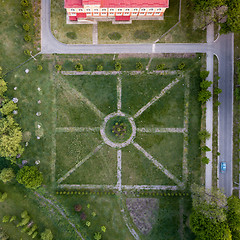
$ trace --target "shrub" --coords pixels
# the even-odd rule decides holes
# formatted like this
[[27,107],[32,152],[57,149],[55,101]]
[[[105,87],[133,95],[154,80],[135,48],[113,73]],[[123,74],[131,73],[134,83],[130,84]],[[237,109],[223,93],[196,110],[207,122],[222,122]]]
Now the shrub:
[[91,222],[89,221],[87,221],[86,224],[86,226],[90,227],[91,226]]
[[4,202],[7,198],[7,194],[5,191],[4,193],[0,193],[0,202]]
[[200,84],[201,89],[206,90],[212,85],[212,82],[211,81],[203,80]]
[[38,235],[38,232],[34,232],[32,236],[32,240],[33,239]]
[[201,151],[205,152],[210,151],[212,150],[207,146],[203,146],[202,148],[201,146]]
[[30,35],[26,35],[25,34],[24,39],[26,42],[30,42],[32,40]]
[[2,108],[0,108],[0,113],[1,111],[2,115],[7,115],[5,116],[12,114],[14,110],[17,110],[18,108],[16,103],[15,103],[11,100],[9,101],[7,101],[3,103]]
[[10,220],[10,222],[12,222],[16,220],[16,216],[12,216]]
[[165,64],[158,64],[156,67],[157,70],[164,70],[165,66]]
[[115,65],[115,69],[116,71],[120,71],[122,67],[121,64],[122,63],[116,62]]
[[79,63],[75,65],[75,70],[81,72],[79,71],[83,71],[83,65],[80,63]]
[[122,38],[120,37],[122,37],[120,33],[116,32],[113,32],[108,34],[108,38],[112,40],[118,40]]
[[222,93],[222,89],[218,88],[215,88],[214,90],[214,94],[217,95],[221,93]]
[[29,50],[24,50],[24,54],[28,56],[31,56],[31,54]]
[[102,232],[106,232],[106,227],[105,226],[101,226],[101,230]]
[[8,223],[10,219],[10,216],[5,215],[4,217],[3,215],[2,222],[4,223]]
[[28,7],[29,5],[29,4],[28,0],[21,0],[21,5],[25,7]]
[[102,233],[98,232],[94,234],[94,239],[97,240],[101,240],[102,238],[101,234]]
[[136,65],[136,69],[138,70],[142,70],[143,68],[143,66],[141,62],[137,62]]
[[15,176],[15,175],[12,168],[5,168],[1,171],[0,176],[0,180],[4,182],[5,183],[11,181]]
[[23,17],[27,19],[30,18],[30,13],[27,11],[23,11],[22,13]]
[[215,103],[214,101],[214,106],[217,107],[221,105],[221,102],[220,101],[216,101]]
[[134,37],[137,39],[146,40],[150,38],[150,33],[148,31],[142,30],[136,30],[134,33]]
[[26,210],[21,213],[21,217],[24,218],[28,217],[28,212]]
[[73,39],[73,40],[77,39],[77,35],[76,32],[67,32],[66,35],[69,39]]
[[38,71],[42,71],[43,69],[42,65],[38,65],[37,68]]
[[204,157],[201,159],[202,163],[207,164],[208,164],[210,160],[208,159],[210,158]]
[[203,130],[199,131],[198,135],[200,140],[202,141],[206,141],[205,140],[210,138],[211,134],[206,130]]
[[29,231],[28,234],[29,236],[33,234],[33,232],[37,229],[37,225],[35,223]]
[[56,65],[55,66],[55,67],[57,71],[61,71],[62,67],[62,66],[58,64]]
[[199,93],[198,97],[198,101],[199,101],[203,104],[207,102],[211,97],[211,92],[207,90],[201,90]]
[[201,79],[204,80],[208,77],[209,73],[209,71],[201,71],[200,74]]
[[179,70],[183,70],[185,67],[185,62],[184,64],[183,62],[179,64],[178,67]]
[[41,239],[44,240],[52,240],[53,238],[53,237],[52,233],[50,229],[44,229],[46,230],[42,233],[41,234]]
[[30,30],[30,26],[28,24],[24,24],[23,27],[24,30],[28,32]]
[[103,66],[100,64],[98,64],[97,67],[97,71],[102,71],[103,70]]
[[4,81],[5,80],[0,77],[0,96],[4,96],[3,95],[7,90],[7,83]]

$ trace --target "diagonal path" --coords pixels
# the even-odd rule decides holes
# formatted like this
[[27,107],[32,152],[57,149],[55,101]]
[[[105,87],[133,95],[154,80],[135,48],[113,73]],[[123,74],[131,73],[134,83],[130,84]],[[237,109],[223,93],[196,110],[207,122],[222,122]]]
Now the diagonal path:
[[69,84],[62,80],[58,80],[60,79],[57,80],[61,83],[61,85],[65,90],[66,91],[70,93],[72,95],[74,95],[81,99],[81,101],[85,103],[99,118],[103,119],[105,115],[86,97],[80,92],[76,90],[77,89],[71,87]]
[[183,187],[183,183],[179,180],[165,168],[164,168],[162,164],[161,164],[155,159],[145,150],[138,144],[135,142],[133,142],[134,147],[143,153],[145,156],[146,157],[160,170],[168,177],[174,181],[179,187]]
[[98,132],[100,131],[100,127],[64,127],[60,128],[56,128],[56,132]]
[[78,168],[90,158],[97,152],[102,148],[103,144],[103,143],[99,145],[96,148],[84,158],[80,161],[71,169],[62,177],[59,179],[58,179],[57,183],[59,184],[63,181],[68,177]]
[[134,115],[134,118],[137,118],[138,117],[147,109],[153,104],[157,101],[169,91],[173,86],[177,84],[180,80],[176,79],[173,81],[167,86],[162,90],[160,94],[156,96],[152,99],[144,106]]

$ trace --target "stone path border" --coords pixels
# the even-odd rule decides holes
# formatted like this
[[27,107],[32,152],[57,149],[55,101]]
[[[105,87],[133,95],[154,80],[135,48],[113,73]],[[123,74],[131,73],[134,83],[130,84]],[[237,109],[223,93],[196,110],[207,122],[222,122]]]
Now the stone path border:
[[[136,75],[143,74],[146,72],[142,71],[80,71],[82,72],[76,71],[61,71],[61,74],[64,75],[68,76],[69,75],[116,75],[125,74]],[[149,71],[148,74],[152,74],[169,75],[173,75],[181,73],[181,71],[179,70],[157,70],[155,71]]]
[[121,191],[122,189],[122,153],[121,149],[119,150],[117,150],[117,183],[118,191]]
[[122,83],[121,78],[119,75],[117,78],[117,109],[119,113],[121,111],[122,103]]
[[187,75],[185,78],[185,86],[184,103],[185,107],[184,114],[184,127],[185,131],[183,133],[184,140],[183,141],[183,174],[182,178],[184,183],[186,183],[188,179],[188,158],[187,160],[188,152],[188,133],[189,115],[189,96],[190,92],[189,85],[190,84],[189,80],[189,76]]
[[92,109],[94,113],[101,119],[103,119],[105,115],[86,97],[79,91],[78,91],[70,86],[66,81],[62,80],[58,80],[61,84],[62,86],[65,90],[70,91],[81,99],[86,105],[90,107],[91,111]]
[[137,143],[135,142],[133,142],[134,147],[143,153],[145,156],[146,157],[159,169],[169,178],[173,180],[179,187],[183,187],[183,183],[179,180],[165,168],[164,168],[162,164],[160,163],[155,159],[144,149]]
[[37,197],[41,199],[48,204],[49,204],[55,208],[67,221],[74,229],[76,233],[81,239],[81,240],[85,240],[84,239],[82,235],[77,229],[75,225],[75,224],[72,223],[67,216],[59,206],[51,201],[51,200],[46,198],[37,192],[34,192]]
[[137,128],[138,133],[139,132],[146,133],[184,133],[186,132],[186,128],[158,128],[152,127],[154,128]]
[[59,127],[61,128],[56,128],[56,132],[60,133],[61,131],[61,133],[68,132],[98,132],[100,131],[100,127]]
[[125,147],[131,143],[134,139],[136,135],[136,126],[132,117],[128,117],[128,119],[131,125],[132,129],[132,133],[129,139],[122,143],[115,143],[108,139],[105,132],[106,125],[109,119],[110,119],[116,116],[120,116],[127,117],[125,114],[119,111],[119,112],[112,113],[106,116],[104,119],[103,125],[100,128],[100,132],[103,139],[106,144],[114,148],[121,148]]
[[159,185],[122,185],[122,190],[177,190],[180,189],[176,186]]
[[113,185],[102,185],[86,184],[80,184],[82,185],[74,184],[59,184],[57,187],[61,189],[103,189],[114,190],[118,190],[118,187]]
[[159,95],[156,96],[145,105],[135,114],[133,118],[134,118],[134,119],[138,117],[148,108],[162,97],[169,90],[176,84],[181,80],[176,79],[173,81],[161,91]]
[[58,184],[65,180],[68,177],[78,168],[91,157],[102,148],[103,144],[102,142],[100,145],[99,145],[90,153],[84,158],[80,161],[71,169],[62,177],[59,179],[57,181]]

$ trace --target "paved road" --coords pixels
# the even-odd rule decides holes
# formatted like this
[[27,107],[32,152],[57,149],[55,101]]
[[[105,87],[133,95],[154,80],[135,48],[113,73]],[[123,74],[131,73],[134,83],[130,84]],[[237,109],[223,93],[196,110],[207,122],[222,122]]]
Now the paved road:
[[223,91],[220,95],[220,100],[221,104],[219,110],[219,151],[221,154],[219,161],[227,161],[228,168],[226,174],[220,174],[219,179],[219,187],[224,189],[227,196],[230,196],[232,192],[232,151],[233,147],[232,138],[233,114],[232,115],[233,103],[233,38],[233,34],[224,35],[220,36],[218,40],[214,42],[191,44],[120,44],[116,45],[112,44],[104,45],[69,45],[58,42],[52,35],[50,25],[50,0],[41,0],[41,15],[42,19],[41,32],[41,52],[44,54],[60,53],[58,54],[92,54],[137,53],[197,53],[195,52],[206,53],[211,55],[216,54],[219,60],[219,76],[221,77],[219,81],[219,86]]

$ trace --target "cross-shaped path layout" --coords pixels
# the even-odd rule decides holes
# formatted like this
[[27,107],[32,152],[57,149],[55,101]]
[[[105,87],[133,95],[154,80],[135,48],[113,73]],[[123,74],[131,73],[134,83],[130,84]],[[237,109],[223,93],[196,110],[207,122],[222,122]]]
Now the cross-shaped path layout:
[[[224,190],[225,194],[228,196],[232,195],[232,190],[233,186],[232,181],[232,164],[233,136],[232,132],[233,128],[233,84],[234,62],[234,34],[221,35],[215,42],[214,39],[214,34],[213,27],[210,25],[207,32],[207,43],[185,43],[163,44],[154,43],[152,44],[102,44],[86,45],[82,44],[70,45],[61,43],[55,39],[51,32],[50,20],[51,12],[51,0],[41,0],[41,54],[51,54],[55,53],[62,54],[100,54],[141,53],[146,53],[150,54],[155,53],[206,53],[207,57],[207,70],[210,72],[208,80],[213,81],[213,56],[216,55],[219,61],[219,74],[220,78],[219,83],[219,88],[223,89],[219,97],[221,104],[219,108],[219,127],[218,131],[219,145],[219,153],[220,151],[219,161],[227,161],[227,173],[219,173],[219,187]],[[205,184],[206,188],[211,188],[212,184],[212,157],[209,153],[210,163],[206,167],[206,171]],[[207,104],[206,121],[206,128],[212,133],[212,115],[212,98]],[[212,137],[206,144],[212,149]],[[211,87],[209,90],[212,91]]]

